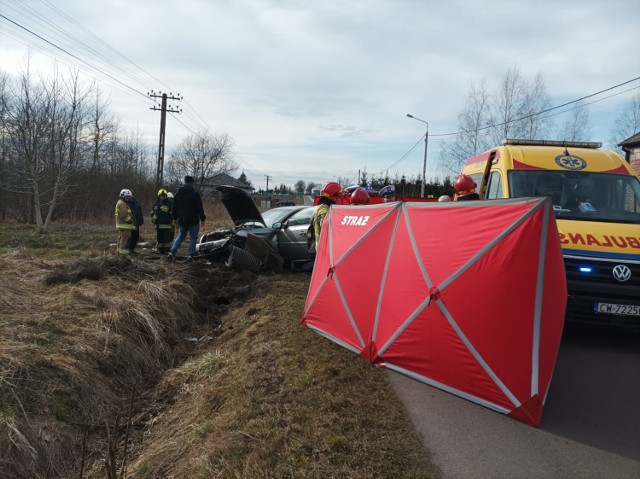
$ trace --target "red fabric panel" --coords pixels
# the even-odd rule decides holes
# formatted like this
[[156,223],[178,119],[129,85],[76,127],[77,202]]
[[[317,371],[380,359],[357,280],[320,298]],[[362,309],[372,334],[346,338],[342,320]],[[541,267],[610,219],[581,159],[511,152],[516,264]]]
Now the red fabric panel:
[[449,207],[433,208],[428,205],[410,205],[408,209],[411,227],[423,261],[434,284],[438,285],[458,269],[512,223],[531,208],[527,204],[507,208],[496,206],[499,210],[492,208],[474,208],[453,203]]
[[526,403],[522,404],[519,408],[515,409],[510,413],[508,415],[513,418],[532,426],[536,427],[540,425],[542,414],[542,409],[543,405],[539,395],[533,395]]
[[405,321],[429,295],[429,288],[424,279],[411,244],[404,215],[401,213],[391,255],[385,285],[377,333],[375,340],[379,349],[383,346]]
[[[335,221],[332,231],[333,237],[341,241],[334,241],[334,252],[338,251],[335,258],[335,272],[340,278],[342,291],[347,300],[350,310],[360,332],[365,338],[372,338],[375,316],[379,293],[383,279],[384,267],[398,209],[394,215],[373,230],[372,226],[379,223],[378,219],[392,211],[392,207],[386,208],[379,213],[374,210],[368,228],[351,225],[347,221],[344,225],[340,218],[347,219],[364,216],[358,207],[352,207],[345,211],[336,210],[334,217]],[[355,234],[354,239],[361,239],[357,247],[349,252],[344,251],[344,244],[350,244],[351,238]],[[360,233],[368,230],[372,232],[366,237]],[[370,299],[362,302],[362,298]],[[343,276],[348,280],[342,281]]]
[[399,336],[393,344],[381,357],[384,362],[388,362],[459,390],[502,406],[510,410],[513,406],[479,364],[446,319],[439,311],[436,305],[432,304]]
[[[479,257],[474,257],[536,205],[538,201],[499,200],[487,207],[487,203],[445,206],[402,205],[395,238],[391,241],[396,214],[384,217],[385,208],[359,207],[331,209],[331,230],[323,228],[320,249],[311,282],[304,321],[358,350],[365,359],[379,365],[389,363],[452,388],[465,397],[491,403],[510,411],[513,417],[533,425],[539,424],[542,411],[541,398],[545,397],[555,362],[562,331],[566,301],[566,288],[561,249],[553,214],[548,215],[546,244],[540,245],[545,209],[540,208]],[[536,294],[540,248],[546,246],[538,356],[534,347]],[[377,331],[374,339],[374,322],[380,287],[384,287]],[[334,264],[328,264],[328,233],[334,242]],[[457,332],[436,301],[437,296],[461,333]],[[446,286],[441,284],[464,265],[465,269]],[[538,391],[532,390],[532,377],[538,366]],[[369,216],[365,225],[343,218]],[[339,286],[353,318],[352,322],[338,293]],[[389,245],[392,253],[385,277],[384,265]],[[422,264],[433,284],[427,284],[421,269]],[[411,233],[417,245],[418,257],[412,246]],[[423,306],[432,293],[436,295],[428,306]],[[359,341],[353,322],[362,336]],[[373,232],[362,240],[365,231]],[[345,254],[356,243],[356,248]]]
[[[332,214],[332,222],[333,254],[334,262],[338,262],[346,252],[350,248],[377,225],[397,206],[392,204],[373,207],[351,206],[332,206],[331,210]],[[378,256],[381,251],[386,251],[385,247],[388,246],[390,239],[390,233],[378,238],[379,243],[372,243],[370,241],[358,248],[369,252],[373,255]],[[390,221],[387,228],[394,227]]]
[[549,227],[545,263],[545,286],[543,301],[539,363],[539,388],[540,394],[544,400],[552,377],[554,366],[556,361],[563,330],[567,296],[566,276],[560,243],[556,239],[558,235],[557,226],[552,213],[549,218]]

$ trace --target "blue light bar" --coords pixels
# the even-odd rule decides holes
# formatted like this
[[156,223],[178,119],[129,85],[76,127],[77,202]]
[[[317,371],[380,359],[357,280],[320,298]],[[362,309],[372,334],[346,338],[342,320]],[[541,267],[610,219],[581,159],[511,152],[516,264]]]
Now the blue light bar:
[[585,273],[590,273],[592,272],[592,268],[590,267],[580,267],[579,270],[580,272]]

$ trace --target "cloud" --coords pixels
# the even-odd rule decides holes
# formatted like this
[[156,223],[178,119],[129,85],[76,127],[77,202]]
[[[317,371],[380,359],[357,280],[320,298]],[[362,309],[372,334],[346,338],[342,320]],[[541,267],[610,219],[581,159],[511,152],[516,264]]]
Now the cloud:
[[[406,112],[430,122],[428,175],[437,173],[440,142],[436,134],[456,131],[458,114],[472,83],[485,79],[490,90],[494,90],[507,69],[517,65],[527,80],[541,72],[554,105],[574,99],[640,75],[640,59],[634,54],[640,41],[640,3],[634,0],[599,2],[541,0],[529,4],[504,0],[477,2],[470,0],[371,0],[364,2],[285,0],[181,0],[138,1],[106,0],[100,3],[59,0],[54,11],[44,2],[30,5],[40,18],[10,4],[5,14],[83,58],[94,61],[98,52],[106,58],[99,67],[141,91],[170,90],[184,95],[184,113],[167,119],[167,149],[193,130],[205,127],[234,139],[237,160],[243,168],[265,175],[302,179],[324,182],[322,175],[349,176],[366,167],[368,171],[383,170],[408,153],[424,133],[424,125],[406,118]],[[113,112],[129,127],[139,127],[152,146],[157,143],[159,114],[150,110],[150,101],[119,86],[110,93]],[[590,112],[594,135],[602,137],[620,106],[632,93],[594,105]],[[0,65],[14,70],[15,58],[26,49],[14,29],[3,23],[10,41],[0,44]],[[421,171],[423,151],[416,147],[397,167],[397,171],[410,174]],[[98,76],[106,91],[115,83]],[[120,65],[133,75],[118,73]]]

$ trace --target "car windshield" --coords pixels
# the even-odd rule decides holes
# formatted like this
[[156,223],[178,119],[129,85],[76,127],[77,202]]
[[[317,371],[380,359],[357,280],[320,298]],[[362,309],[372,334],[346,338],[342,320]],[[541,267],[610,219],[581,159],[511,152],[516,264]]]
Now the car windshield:
[[555,216],[559,219],[590,221],[591,220],[622,223],[640,224],[640,182],[635,176],[576,171],[536,170],[511,170],[509,174],[509,183],[512,197],[539,196],[548,196],[552,198]]
[[261,213],[264,220],[266,226],[270,228],[276,223],[283,222],[293,211],[297,209],[296,207],[277,207],[279,208],[274,208]]

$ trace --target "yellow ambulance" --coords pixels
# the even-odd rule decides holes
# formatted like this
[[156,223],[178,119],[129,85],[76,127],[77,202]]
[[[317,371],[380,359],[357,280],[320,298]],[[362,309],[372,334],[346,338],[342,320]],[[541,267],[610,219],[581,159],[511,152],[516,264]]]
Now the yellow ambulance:
[[462,171],[476,181],[481,199],[545,196],[551,197],[559,231],[566,271],[568,292],[567,319],[576,321],[610,323],[640,328],[640,181],[628,163],[615,152],[600,150],[601,143],[506,139],[499,146],[468,159]]

